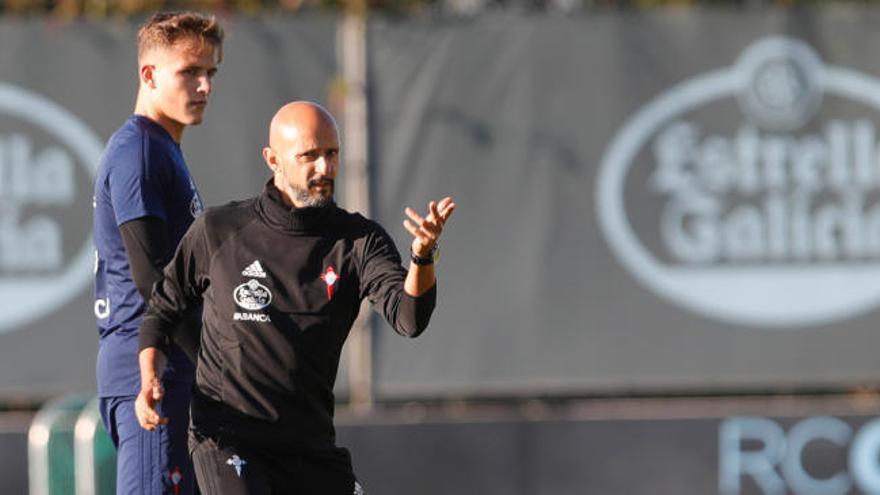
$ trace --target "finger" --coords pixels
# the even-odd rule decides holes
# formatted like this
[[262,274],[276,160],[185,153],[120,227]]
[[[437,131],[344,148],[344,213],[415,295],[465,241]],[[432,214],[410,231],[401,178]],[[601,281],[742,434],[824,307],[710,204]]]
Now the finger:
[[148,426],[154,429],[160,425],[167,424],[169,418],[161,417],[155,409],[147,409],[145,413],[145,421]]
[[404,220],[403,223],[404,226],[409,233],[415,237],[421,237],[420,230],[417,226],[408,220]]
[[412,223],[408,220],[404,220],[403,224],[408,231],[415,237],[419,239],[424,243],[429,244],[435,241],[438,235],[436,233],[421,227]]
[[139,423],[142,428],[152,431],[156,427],[156,423],[157,419],[154,414],[151,414],[149,408],[143,405],[138,405],[140,406],[136,406],[136,415]]
[[412,234],[424,240],[433,240],[437,238],[442,230],[439,226],[430,222],[426,222],[421,225],[413,225],[415,232]]
[[456,206],[451,200],[441,211],[440,217],[444,223],[450,218]]
[[442,222],[442,218],[436,202],[431,201],[428,206],[430,214],[429,216],[433,222],[437,223],[438,222]]
[[164,390],[161,384],[154,384],[152,387],[151,391],[152,393],[152,397],[155,401],[159,401],[163,398],[164,394]]
[[154,385],[148,390],[143,391],[135,402],[135,413],[139,423],[143,428],[153,432],[159,425],[167,424],[168,419],[160,416],[154,405],[159,401],[153,399],[154,394],[158,392],[160,395],[164,392],[161,386],[157,387]]
[[435,237],[439,231],[443,229],[437,220],[427,218],[423,217],[409,207],[405,211],[417,228],[422,228],[431,231]]
[[444,214],[448,208],[448,207],[452,202],[452,198],[447,196],[437,202],[437,218],[442,221]]
[[429,222],[425,222],[423,225],[417,226],[422,235],[426,236],[430,238],[435,238],[439,236],[442,231],[442,227],[439,223]]
[[410,207],[406,207],[405,210],[406,215],[416,224],[420,225],[426,220],[422,216]]
[[148,429],[149,425],[145,414],[142,410],[140,405],[136,404],[135,408],[135,412],[139,425],[143,428]]

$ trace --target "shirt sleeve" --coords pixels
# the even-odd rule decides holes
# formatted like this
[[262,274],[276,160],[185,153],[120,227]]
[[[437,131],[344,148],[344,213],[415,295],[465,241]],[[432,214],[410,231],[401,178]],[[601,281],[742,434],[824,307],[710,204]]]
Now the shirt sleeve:
[[158,218],[151,216],[145,216],[127,222],[119,226],[121,235],[125,248],[135,286],[145,301],[149,300],[153,285],[162,278],[162,269],[166,264],[171,254],[167,237],[165,222]]
[[134,140],[117,151],[109,178],[110,197],[118,226],[135,219],[148,216],[152,216],[167,222],[166,204],[164,191],[168,190],[173,165],[167,155],[158,146],[152,146],[148,135],[144,134],[140,140]]
[[163,270],[163,278],[153,288],[139,333],[139,350],[149,347],[157,347],[167,354],[169,345],[174,339],[183,340],[192,336],[179,336],[175,333],[191,328],[185,322],[198,308],[202,301],[202,296],[208,285],[207,272],[206,268],[209,258],[205,236],[204,215],[196,219],[181,241],[173,257]]
[[[135,286],[145,301],[150,301],[153,286],[163,278],[162,270],[172,253],[168,245],[165,223],[155,217],[149,216],[127,222],[119,227],[122,236]],[[195,364],[199,341],[199,332],[201,325],[201,312],[199,307],[190,307],[173,331],[174,343],[183,350],[190,360]]]
[[436,284],[422,295],[415,297],[405,293],[404,283],[407,273],[401,264],[401,257],[391,238],[378,224],[374,224],[376,230],[367,235],[363,254],[361,284],[362,297],[367,297],[377,311],[381,313],[398,334],[409,337],[418,337],[427,327],[436,303]]

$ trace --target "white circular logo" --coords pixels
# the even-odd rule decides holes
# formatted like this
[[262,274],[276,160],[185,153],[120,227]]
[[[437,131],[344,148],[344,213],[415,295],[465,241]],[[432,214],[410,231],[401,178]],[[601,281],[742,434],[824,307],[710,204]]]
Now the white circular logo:
[[[640,109],[619,131],[602,157],[596,184],[596,200],[600,226],[614,253],[636,278],[662,297],[705,316],[736,324],[780,328],[826,323],[863,313],[880,305],[880,166],[880,146],[874,124],[880,110],[880,80],[848,69],[823,64],[812,50],[800,41],[775,36],[752,44],[734,66],[701,75],[671,88]],[[824,94],[859,103],[860,115],[825,119],[817,122],[817,110]],[[724,110],[724,117],[711,122],[703,108],[715,104]],[[729,100],[737,100],[745,115],[730,123]],[[644,208],[627,208],[628,199],[640,201]]]
[[240,285],[234,290],[233,296],[237,305],[244,309],[252,311],[260,310],[270,305],[272,299],[272,295],[268,288],[261,284],[256,279],[252,279],[247,282]]
[[53,142],[41,147],[28,132],[15,125],[9,134],[0,132],[0,169],[7,178],[9,173],[15,180],[0,183],[0,333],[19,327],[55,311],[82,291],[92,280],[93,249],[90,229],[77,231],[72,253],[68,253],[71,242],[64,237],[71,232],[57,216],[59,211],[75,209],[73,204],[81,197],[91,198],[91,194],[77,193],[77,166],[89,179],[89,187],[93,181],[102,150],[102,143],[91,129],[59,105],[27,90],[0,82],[0,116],[9,116],[46,135]]
[[820,105],[823,97],[825,71],[821,61],[814,51],[806,43],[786,38],[772,37],[761,40],[749,47],[737,61],[735,71],[745,79],[737,95],[742,111],[762,128],[778,131],[788,131],[802,127],[814,116]]

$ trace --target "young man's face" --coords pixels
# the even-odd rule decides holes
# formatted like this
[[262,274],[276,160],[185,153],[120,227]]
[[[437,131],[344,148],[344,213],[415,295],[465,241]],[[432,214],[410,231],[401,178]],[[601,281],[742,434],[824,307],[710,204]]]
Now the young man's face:
[[208,43],[202,43],[194,39],[184,39],[167,48],[158,49],[151,54],[150,61],[153,68],[151,85],[153,106],[162,125],[183,128],[184,126],[200,124],[212,89],[212,79],[217,70],[217,56],[215,47]]

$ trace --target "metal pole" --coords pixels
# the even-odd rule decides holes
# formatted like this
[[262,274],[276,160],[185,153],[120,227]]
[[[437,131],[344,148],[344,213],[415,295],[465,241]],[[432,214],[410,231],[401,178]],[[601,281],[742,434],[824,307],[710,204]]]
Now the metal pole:
[[[370,214],[368,163],[368,109],[366,95],[367,73],[366,27],[365,4],[362,0],[352,0],[348,5],[338,33],[339,58],[342,64],[343,151],[344,201],[348,209],[360,212],[368,218]],[[363,302],[359,316],[355,322],[348,340],[347,353],[349,367],[350,405],[355,411],[364,412],[370,410],[373,404],[372,381],[372,344],[368,303]]]

